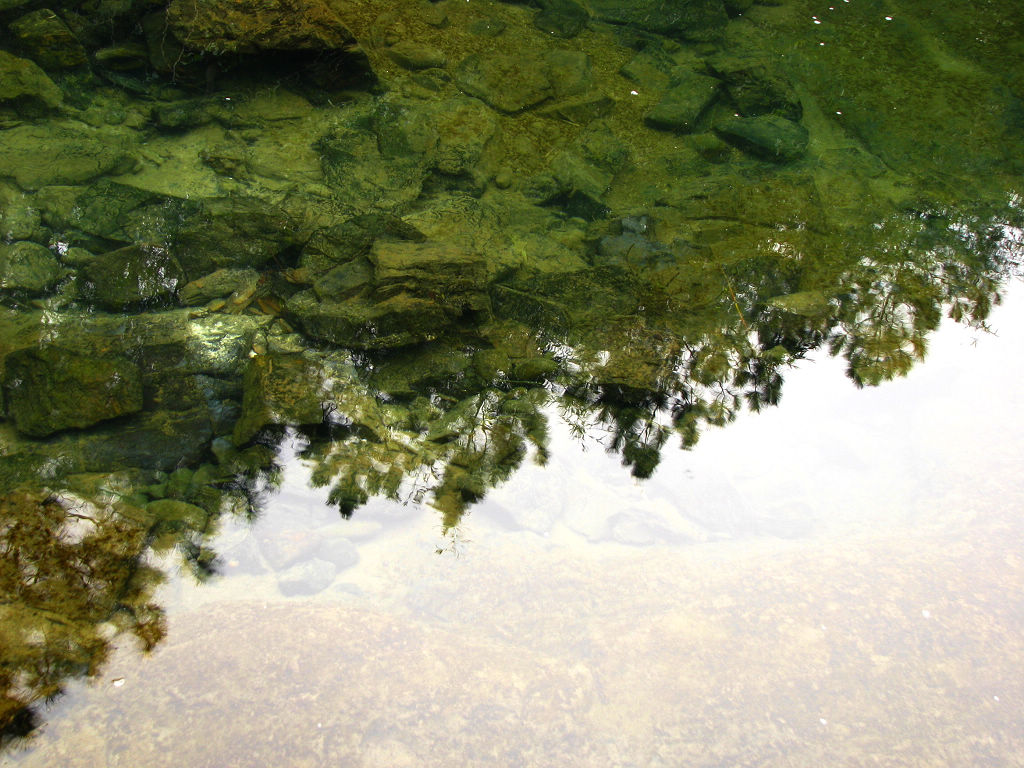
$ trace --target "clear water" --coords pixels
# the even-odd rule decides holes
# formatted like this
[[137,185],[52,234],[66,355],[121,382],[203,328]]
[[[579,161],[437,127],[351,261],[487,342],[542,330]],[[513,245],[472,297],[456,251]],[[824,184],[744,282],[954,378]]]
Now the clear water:
[[301,13],[214,3],[173,3],[143,21],[130,9],[102,6],[96,19],[57,8],[70,40],[28,4],[0,9],[9,28],[0,42],[0,150],[2,407],[0,426],[0,719],[4,765],[1020,765],[1022,605],[1019,361],[1024,38],[1012,3],[740,2],[540,4],[372,2],[302,6]]

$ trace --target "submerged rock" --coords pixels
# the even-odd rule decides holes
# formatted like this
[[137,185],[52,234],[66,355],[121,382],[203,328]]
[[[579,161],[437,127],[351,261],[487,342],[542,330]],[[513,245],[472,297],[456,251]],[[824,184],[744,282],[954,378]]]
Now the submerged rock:
[[490,106],[502,112],[511,114],[523,111],[544,101],[553,94],[552,85],[548,78],[543,61],[539,57],[504,53],[472,54],[462,61],[455,72],[455,83],[467,94],[478,97]]
[[212,54],[239,53],[257,53],[261,51],[320,51],[343,50],[356,43],[353,35],[330,5],[319,0],[172,0],[167,9],[167,24],[176,37],[188,48]]
[[35,437],[44,437],[67,428],[81,428],[141,410],[142,406],[142,386],[139,368],[128,360],[120,357],[99,358],[56,347],[23,349],[6,356],[3,382],[8,415],[21,433]]
[[38,65],[28,59],[19,58],[0,49],[0,103],[10,104],[21,111],[25,106],[34,107],[32,111],[53,109],[61,105],[64,96],[60,90]]
[[692,132],[701,117],[712,104],[718,92],[720,82],[715,78],[691,72],[681,74],[656,107],[645,118],[646,123],[655,128],[683,133]]
[[0,133],[0,143],[3,162],[0,174],[13,177],[24,190],[35,190],[48,185],[72,185],[84,182],[104,174],[128,172],[135,167],[134,137],[122,131],[96,129],[75,121],[57,121],[45,124],[19,126]]
[[541,11],[533,18],[533,25],[542,31],[561,38],[572,38],[578,35],[586,26],[590,18],[588,12],[574,0],[540,0]]
[[9,29],[14,35],[27,55],[45,69],[64,69],[80,66],[88,62],[85,49],[61,18],[49,8],[43,8],[20,17],[9,24]]
[[432,46],[411,40],[403,40],[388,48],[387,53],[394,61],[405,69],[416,70],[434,68],[444,68],[447,63],[447,58],[443,52]]
[[166,248],[150,245],[133,245],[100,255],[83,267],[82,272],[85,279],[82,292],[102,307],[117,311],[128,309],[169,303],[185,280],[185,274],[176,258]]
[[64,273],[58,261],[48,248],[33,242],[22,242],[0,246],[0,288],[11,292],[38,295],[44,293],[55,285]]
[[799,120],[802,115],[802,108],[799,98],[790,82],[776,70],[770,57],[719,54],[708,59],[710,70],[725,81],[728,94],[742,115],[748,117],[774,113],[791,120]]
[[712,40],[721,33],[729,20],[722,0],[633,0],[627,3],[620,0],[589,0],[589,7],[597,18],[609,22],[629,25],[660,34],[692,40]]
[[745,118],[736,118],[716,126],[716,131],[727,141],[742,150],[762,159],[783,163],[795,161],[805,155],[808,143],[808,132],[803,126],[776,115],[767,115]]
[[318,558],[314,558],[306,562],[298,564],[279,574],[278,579],[278,586],[282,594],[288,596],[313,595],[321,592],[333,583],[339,568],[332,563]]
[[403,293],[379,302],[361,297],[340,301],[319,301],[313,291],[301,291],[289,299],[286,308],[287,315],[297,323],[308,336],[343,346],[364,349],[381,349],[402,346],[435,338],[453,319],[456,313],[428,299],[414,297]]
[[204,304],[214,299],[228,296],[236,292],[253,290],[260,279],[260,274],[252,269],[221,269],[184,285],[179,292],[179,299],[181,303],[190,306]]

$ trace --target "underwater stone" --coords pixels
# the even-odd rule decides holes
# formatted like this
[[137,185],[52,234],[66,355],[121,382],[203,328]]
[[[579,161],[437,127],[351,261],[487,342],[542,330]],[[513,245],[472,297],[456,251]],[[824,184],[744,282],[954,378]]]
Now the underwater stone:
[[676,66],[674,61],[666,54],[656,51],[649,51],[645,50],[640,52],[619,69],[620,74],[639,85],[659,89],[666,87],[669,81],[670,72]]
[[467,172],[479,161],[485,147],[497,130],[497,118],[480,101],[470,98],[456,97],[439,103],[435,118],[439,139],[437,146],[431,156],[432,167],[443,173],[454,175]]
[[147,48],[143,44],[127,42],[97,50],[94,54],[94,59],[98,65],[116,71],[126,71],[143,67],[149,65],[149,56]]
[[682,133],[693,131],[698,121],[714,101],[721,83],[717,79],[692,72],[687,72],[678,78],[677,82],[666,92],[659,103],[645,118],[645,122],[652,127]]
[[799,98],[791,84],[775,70],[770,59],[762,56],[718,54],[707,61],[710,70],[725,81],[728,94],[742,115],[748,117],[774,113],[791,120],[799,120],[802,115],[802,107]]
[[478,36],[491,38],[499,36],[506,29],[507,25],[503,20],[497,17],[487,17],[471,23],[468,28],[471,33]]
[[538,0],[542,10],[532,19],[534,26],[543,31],[555,36],[566,39],[576,37],[586,26],[590,17],[586,10],[574,0]]
[[236,445],[244,445],[262,428],[271,424],[300,426],[321,425],[327,416],[326,404],[331,394],[325,390],[325,372],[315,364],[298,355],[263,354],[251,358],[245,374],[242,415],[235,426],[232,439]]
[[309,271],[313,276],[321,275],[337,266],[367,253],[381,230],[379,217],[364,215],[315,231],[304,246],[300,260],[300,267]]
[[434,68],[444,68],[448,62],[444,53],[435,47],[425,44],[410,40],[403,40],[387,49],[388,56],[398,64],[406,69],[415,70]]
[[257,271],[250,269],[221,269],[184,285],[179,292],[179,299],[185,306],[194,306],[204,304],[216,298],[228,296],[237,291],[254,288],[259,280],[260,275]]
[[342,346],[364,349],[384,349],[402,346],[435,338],[453,319],[451,311],[430,300],[399,294],[379,303],[360,297],[338,302],[318,300],[312,291],[301,291],[289,299],[286,308],[287,314],[308,336]]
[[171,223],[175,251],[183,268],[190,274],[203,274],[219,268],[257,268],[287,249],[299,245],[308,235],[299,230],[296,224],[285,211],[256,198],[231,196],[206,199],[193,211]]
[[0,288],[10,291],[38,295],[44,293],[55,285],[64,273],[58,261],[48,248],[37,243],[21,241],[8,245],[0,245]]
[[314,283],[313,289],[321,300],[340,300],[348,298],[354,295],[370,284],[373,278],[374,270],[369,261],[363,258],[358,258],[350,262],[339,265],[329,271]]
[[188,48],[217,55],[269,51],[315,51],[344,50],[356,44],[353,35],[332,8],[320,0],[172,0],[167,9],[167,24],[176,37]]
[[36,63],[28,59],[19,58],[0,49],[0,102],[12,102],[16,105],[27,103],[46,109],[52,109],[61,105],[63,98],[62,92]]
[[337,573],[337,568],[334,564],[317,558],[313,558],[307,562],[294,566],[278,575],[278,587],[283,595],[288,596],[313,595],[323,591],[333,583]]
[[560,191],[570,194],[582,194],[595,201],[599,201],[611,185],[613,174],[594,165],[589,163],[574,152],[567,151],[559,154],[551,163],[551,170],[559,184]]
[[140,371],[136,365],[122,357],[104,358],[83,355],[56,347],[22,349],[7,356],[5,363],[4,386],[7,411],[20,433],[36,437],[44,437],[67,428],[84,428],[105,420],[141,410],[143,403]]
[[620,0],[589,0],[590,11],[600,20],[633,26],[656,33],[692,40],[704,41],[713,39],[719,35],[729,21],[722,0],[633,0],[627,3]]
[[209,516],[206,510],[201,507],[182,501],[174,499],[161,499],[148,503],[145,507],[146,512],[153,516],[158,522],[175,529],[185,528],[200,531],[205,529]]
[[177,260],[168,250],[162,247],[149,245],[133,245],[100,255],[84,267],[82,272],[86,282],[83,292],[100,306],[117,311],[147,305],[169,304],[178,289],[185,281],[185,274]]
[[582,52],[558,49],[545,53],[543,60],[545,73],[551,85],[554,99],[563,99],[580,95],[589,91],[593,86],[593,77],[590,57]]
[[775,115],[768,115],[746,118],[736,118],[715,126],[715,131],[727,141],[742,150],[762,159],[783,163],[790,162],[798,159],[806,153],[808,141],[808,131],[801,125]]
[[340,571],[356,565],[360,559],[358,549],[346,538],[335,536],[323,540],[318,548],[317,557],[321,560],[331,563]]
[[595,93],[572,99],[545,107],[538,108],[537,113],[545,117],[560,119],[578,125],[582,125],[606,116],[611,112],[615,104],[614,100],[602,93]]
[[40,211],[36,208],[23,202],[9,204],[5,210],[0,207],[0,239],[9,242],[17,240],[34,240],[40,235],[41,221]]
[[541,59],[526,55],[516,55],[501,53],[486,54],[472,54],[462,61],[455,72],[455,81],[459,88],[468,94],[479,98],[493,108],[506,113],[516,113],[538,104],[551,96],[552,87],[545,72],[545,65]]
[[487,266],[482,254],[458,242],[429,242],[390,241],[378,240],[368,256],[375,269],[375,288],[378,295],[385,297],[407,292],[411,295],[429,297],[448,306],[482,308],[486,289],[487,277]]
[[1,159],[0,174],[13,177],[21,187],[27,190],[35,190],[47,185],[72,185],[87,181],[101,175],[123,173],[133,170],[136,163],[134,155],[134,137],[122,131],[110,129],[99,130],[74,121],[62,121],[36,125],[24,125],[0,132]]
[[10,23],[9,28],[27,55],[45,69],[61,69],[77,67],[88,62],[85,49],[63,21],[51,9],[40,9],[23,16]]

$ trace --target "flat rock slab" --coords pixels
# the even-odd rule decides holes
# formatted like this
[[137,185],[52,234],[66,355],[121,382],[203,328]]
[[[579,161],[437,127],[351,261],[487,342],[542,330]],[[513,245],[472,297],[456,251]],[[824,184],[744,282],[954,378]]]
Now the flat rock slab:
[[0,289],[34,295],[40,294],[53,287],[59,280],[63,272],[55,256],[45,246],[32,242],[23,241],[7,245],[0,245]]
[[552,95],[553,91],[542,62],[535,57],[498,53],[489,55],[473,54],[462,61],[455,73],[455,82],[463,91],[482,100],[490,106],[505,113],[516,113],[541,103]]
[[645,118],[646,123],[654,128],[684,133],[692,132],[700,118],[714,102],[719,90],[720,82],[715,78],[692,72],[686,72],[680,76],[679,81],[667,91],[660,102]]
[[262,51],[322,51],[343,49],[355,44],[354,37],[333,9],[318,0],[173,0],[167,8],[167,22],[172,32],[189,48],[212,53],[256,53]]
[[7,411],[19,432],[36,437],[43,437],[68,428],[82,428],[126,414],[140,411],[143,406],[141,376],[138,366],[122,357],[98,358],[55,347],[22,349],[7,356],[3,381]]
[[723,31],[729,19],[722,0],[633,0],[627,3],[620,0],[589,0],[588,5],[595,16],[602,21],[625,24],[660,34],[694,40],[711,40]]
[[716,126],[717,133],[727,141],[747,153],[766,160],[782,163],[791,162],[800,158],[806,153],[808,141],[808,132],[802,125],[775,115],[766,115],[746,118],[737,118]]
[[60,90],[38,65],[30,60],[16,57],[4,51],[0,51],[0,102],[19,100],[27,100],[34,101],[48,108],[57,107],[62,102],[63,96]]
[[70,185],[82,183],[103,174],[129,173],[135,166],[132,142],[124,132],[96,129],[75,121],[63,121],[36,125],[23,125],[3,132],[3,140],[0,144],[0,174],[13,177],[24,190],[35,190],[46,185]]

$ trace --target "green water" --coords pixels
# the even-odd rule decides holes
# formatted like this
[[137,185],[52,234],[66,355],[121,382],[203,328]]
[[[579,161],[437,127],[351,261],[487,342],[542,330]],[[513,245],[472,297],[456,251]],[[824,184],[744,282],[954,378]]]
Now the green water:
[[[477,2],[105,2],[49,4],[0,0],[0,546],[0,723],[5,747],[24,748],[68,688],[100,677],[125,643],[155,654],[168,641],[167,586],[188,577],[210,592],[246,562],[245,538],[271,518],[295,472],[331,517],[324,542],[270,528],[260,561],[283,571],[302,558],[316,562],[274,584],[286,595],[315,595],[364,553],[350,543],[381,509],[417,509],[415,524],[394,511],[387,525],[437,528],[436,540],[409,546],[434,558],[488,545],[467,540],[466,523],[502,493],[517,499],[491,511],[509,529],[550,533],[547,488],[572,483],[560,457],[570,439],[599,438],[611,461],[583,493],[622,499],[626,480],[664,482],[682,448],[701,455],[701,436],[778,404],[791,369],[809,356],[836,357],[852,388],[881,385],[912,371],[944,317],[985,332],[987,318],[1021,268],[1021,175],[1024,170],[1024,29],[1013,3],[741,0]],[[744,529],[712,482],[701,493],[703,533],[674,531],[670,541],[702,544]],[[611,538],[621,544],[662,540],[626,520]],[[761,531],[802,531],[807,522],[793,514]],[[673,504],[683,492],[670,484],[642,503]],[[576,520],[575,534],[601,542],[605,530]],[[494,546],[492,560],[514,570],[515,550]],[[384,749],[366,764],[403,764]],[[566,579],[565,569],[544,560],[550,579]],[[623,755],[614,764],[661,764]]]

